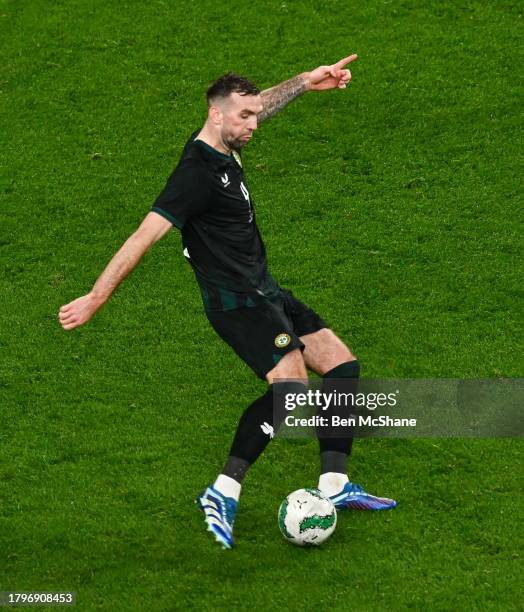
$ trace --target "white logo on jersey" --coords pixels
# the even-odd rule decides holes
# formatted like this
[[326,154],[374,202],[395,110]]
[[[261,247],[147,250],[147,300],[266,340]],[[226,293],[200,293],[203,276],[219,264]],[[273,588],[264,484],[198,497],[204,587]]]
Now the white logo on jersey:
[[240,185],[241,191],[248,204],[250,216],[249,217],[249,223],[251,223],[253,219],[253,215],[250,203],[250,196],[248,191],[243,182],[241,182]]
[[241,182],[240,185],[241,190],[244,197],[248,202],[250,202],[250,198],[249,193],[243,182]]
[[189,259],[190,257],[189,253],[187,248],[184,248],[183,251],[183,255],[187,258]]
[[221,176],[221,180],[225,188],[226,187],[230,184],[230,182],[227,173],[226,172],[222,178]]

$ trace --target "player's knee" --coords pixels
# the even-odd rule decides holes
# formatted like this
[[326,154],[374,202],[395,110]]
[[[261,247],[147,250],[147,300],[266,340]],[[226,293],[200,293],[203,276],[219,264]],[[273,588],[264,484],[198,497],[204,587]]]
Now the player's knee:
[[324,370],[323,375],[335,369],[339,368],[343,368],[348,366],[353,363],[358,361],[357,357],[348,350],[347,352],[341,353],[326,361]]
[[319,373],[323,375],[332,370],[347,363],[358,360],[358,358],[334,332],[330,329],[323,329],[318,332],[318,346],[317,350],[319,355],[318,364]]
[[279,379],[291,379],[299,381],[306,385],[307,381],[307,372],[301,349],[296,349],[284,355],[277,365],[266,375],[267,381],[272,384]]
[[284,421],[287,414],[289,414],[290,406],[294,406],[296,401],[295,399],[297,395],[302,395],[306,393],[308,388],[307,381],[303,381],[302,379],[284,380],[275,379],[271,386],[273,398],[273,421],[276,432]]

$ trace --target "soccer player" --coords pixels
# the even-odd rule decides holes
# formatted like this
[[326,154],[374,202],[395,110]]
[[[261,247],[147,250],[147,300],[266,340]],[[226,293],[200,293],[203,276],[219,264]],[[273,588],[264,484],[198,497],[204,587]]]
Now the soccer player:
[[[207,318],[217,333],[268,385],[267,391],[246,408],[239,421],[228,458],[214,483],[198,496],[197,501],[204,514],[208,529],[225,549],[233,547],[233,527],[242,481],[247,471],[264,450],[280,424],[274,401],[276,394],[306,390],[307,368],[323,376],[326,383],[340,378],[357,383],[360,370],[358,359],[320,316],[278,285],[268,270],[264,245],[257,227],[254,204],[243,172],[240,151],[252,139],[257,127],[305,92],[346,88],[351,80],[351,72],[346,67],[358,57],[352,54],[334,64],[300,74],[262,92],[250,81],[233,73],[220,77],[207,91],[208,113],[203,127],[193,133],[185,145],[179,162],[145,219],[114,256],[89,293],[61,307],[58,320],[66,331],[84,324],[104,305],[121,282],[134,268],[148,249],[174,226],[181,230],[184,256],[193,268],[200,289]],[[321,470],[318,487],[337,507],[376,510],[393,508],[397,502],[369,494],[348,479],[346,466],[353,438],[319,437]]]

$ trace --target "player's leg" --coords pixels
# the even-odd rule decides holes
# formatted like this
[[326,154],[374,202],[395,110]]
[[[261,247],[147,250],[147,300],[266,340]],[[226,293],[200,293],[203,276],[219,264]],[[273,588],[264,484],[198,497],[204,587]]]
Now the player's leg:
[[[356,357],[340,338],[329,328],[324,328],[317,331],[301,336],[305,345],[304,358],[308,368],[314,371],[323,377],[322,393],[333,393],[336,389],[337,380],[346,378],[344,391],[356,393],[360,371],[360,366]],[[338,435],[330,428],[317,428],[319,445],[321,470],[319,481],[319,487],[326,495],[333,495],[342,490],[348,481],[347,472],[347,461],[352,449],[353,437],[349,435],[342,437]],[[342,407],[331,407],[330,418],[337,412],[337,416],[344,418],[348,416]]]
[[[246,408],[239,421],[226,463],[214,483],[196,499],[205,514],[209,529],[224,547],[229,548],[233,545],[232,530],[243,479],[249,468],[259,457],[275,434],[284,416],[274,410],[274,398],[276,393],[298,392],[305,390],[307,375],[302,353],[303,345],[279,310],[270,304],[264,304],[259,307],[248,308],[208,315],[210,321],[215,330],[255,372],[260,377],[269,383],[268,390]],[[278,381],[287,378],[286,382]]]
[[[285,291],[285,308],[292,322],[294,331],[300,338],[305,346],[303,357],[307,367],[323,376],[323,392],[328,393],[336,389],[337,381],[343,379],[344,391],[356,393],[360,374],[360,365],[356,357],[340,338],[330,329],[328,324],[313,310],[295,298],[291,292]],[[361,487],[350,482],[347,475],[347,462],[351,451],[353,440],[351,432],[337,432],[329,431],[329,435],[323,435],[327,433],[320,428],[317,432],[319,436],[321,471],[318,487],[331,497],[338,508],[383,509],[394,507],[396,503],[392,500],[369,495],[363,491]],[[346,418],[348,410],[342,406],[344,413],[339,415]]]
[[[305,335],[301,333],[301,338],[305,345],[304,352],[304,359],[308,368],[323,376],[329,372],[342,364],[357,361],[357,358],[341,339],[329,328],[325,327]],[[307,344],[303,339],[307,339]]]
[[246,408],[239,421],[225,466],[215,483],[215,487],[227,494],[238,499],[242,482],[250,466],[257,460],[276,433],[284,418],[283,409],[278,410],[278,404],[275,400],[275,395],[279,394],[305,392],[307,380],[307,374],[301,350],[297,348],[284,355],[277,365],[264,376],[269,384],[267,391]]
[[[347,462],[352,448],[353,438],[350,431],[345,435],[330,427],[317,429],[319,440],[321,469],[318,488],[333,500],[337,508],[350,508],[372,510],[392,509],[396,504],[394,500],[374,496],[367,493],[359,486],[349,481],[347,474]],[[345,393],[350,393],[354,396],[357,392],[360,373],[360,365],[356,357],[340,338],[329,328],[324,328],[300,337],[305,346],[304,359],[307,367],[323,376],[323,393],[335,393],[337,388]],[[348,407],[340,406],[333,402],[330,408],[330,416],[348,417]]]
[[[233,547],[233,527],[243,480],[249,468],[260,456],[276,433],[284,417],[282,412],[275,409],[279,402],[274,402],[274,394],[298,393],[304,391],[307,375],[301,350],[297,348],[284,355],[277,365],[266,376],[269,386],[267,391],[246,408],[239,421],[227,461],[214,483],[197,498],[197,502],[206,515],[208,530],[214,533],[216,540],[226,548]],[[278,380],[288,379],[285,383]]]
[[[340,338],[329,328],[324,328],[300,337],[305,344],[304,358],[308,368],[323,376],[322,393],[335,393],[338,379],[344,379],[344,393],[356,393],[360,371],[360,365],[356,357]],[[353,437],[349,434],[343,437],[331,428],[317,428],[319,445],[321,470],[319,481],[319,487],[326,495],[333,495],[343,489],[348,480],[347,471],[347,461],[352,449]],[[335,416],[347,417],[347,408],[331,405],[329,417]]]

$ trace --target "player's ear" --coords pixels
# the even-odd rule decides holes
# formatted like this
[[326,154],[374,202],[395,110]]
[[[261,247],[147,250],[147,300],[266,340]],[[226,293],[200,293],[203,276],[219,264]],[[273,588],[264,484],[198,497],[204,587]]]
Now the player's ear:
[[208,116],[212,123],[217,126],[222,124],[223,119],[223,115],[222,110],[219,106],[213,105],[211,105],[208,110]]

